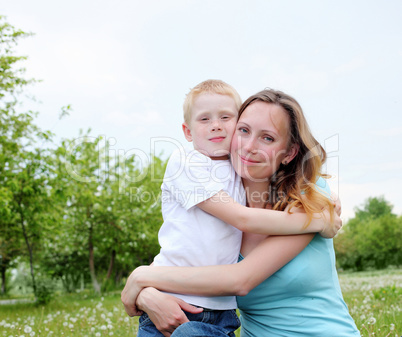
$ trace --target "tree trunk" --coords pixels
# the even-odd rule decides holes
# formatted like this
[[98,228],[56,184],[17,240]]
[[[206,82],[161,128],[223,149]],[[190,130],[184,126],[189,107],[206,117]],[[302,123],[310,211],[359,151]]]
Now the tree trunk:
[[114,250],[113,248],[110,260],[110,262],[106,278],[106,281],[110,279],[113,269],[116,255],[116,253],[115,248]]
[[89,229],[88,248],[89,246],[89,266],[92,283],[94,288],[95,292],[100,293],[100,286],[97,280],[95,270],[94,260],[93,241],[93,230],[92,223]]
[[4,295],[6,294],[6,267],[2,260],[1,268],[1,277],[2,281],[1,290],[1,294]]
[[33,250],[31,245],[29,242],[28,234],[27,234],[25,225],[24,224],[24,216],[21,205],[19,205],[20,211],[21,220],[21,224],[23,232],[23,235],[28,249],[30,261],[30,270],[32,281],[33,290],[36,297],[37,288],[36,290],[36,283],[34,274],[33,263]]

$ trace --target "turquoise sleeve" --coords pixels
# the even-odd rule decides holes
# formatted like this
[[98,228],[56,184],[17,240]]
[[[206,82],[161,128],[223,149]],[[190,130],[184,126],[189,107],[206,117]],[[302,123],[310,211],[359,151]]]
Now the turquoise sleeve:
[[321,193],[329,198],[331,198],[331,191],[327,182],[324,178],[321,177],[320,176],[316,182],[317,190]]

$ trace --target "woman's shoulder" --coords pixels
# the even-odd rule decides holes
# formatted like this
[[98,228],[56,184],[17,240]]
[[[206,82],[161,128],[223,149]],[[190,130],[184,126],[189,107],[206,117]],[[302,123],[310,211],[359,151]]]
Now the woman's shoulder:
[[328,183],[327,180],[320,176],[315,183],[317,191],[323,194],[329,198],[331,197],[331,191]]

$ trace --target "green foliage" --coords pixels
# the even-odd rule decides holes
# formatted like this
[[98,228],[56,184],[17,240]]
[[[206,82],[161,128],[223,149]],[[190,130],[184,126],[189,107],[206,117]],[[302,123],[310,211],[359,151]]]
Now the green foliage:
[[[61,280],[67,291],[73,291],[81,282],[90,280],[96,292],[105,291],[120,283],[123,277],[139,264],[150,263],[159,250],[157,233],[162,221],[160,209],[159,191],[165,163],[155,156],[147,165],[139,165],[135,156],[112,156],[108,142],[101,138],[90,137],[89,131],[85,133],[81,132],[77,139],[63,141],[61,146],[54,151],[55,165],[51,184],[52,188],[53,207],[57,209],[59,225],[48,238],[45,244],[46,250],[44,261],[49,274]],[[64,267],[60,269],[60,262]]]
[[38,281],[37,279],[36,290],[36,299],[35,304],[38,305],[45,305],[49,303],[53,297],[54,293],[54,287],[51,281],[49,280],[43,279],[39,279]]
[[348,221],[343,230],[335,240],[335,247],[337,254],[337,262],[339,267],[345,269],[365,270],[370,268],[377,269],[382,269],[388,266],[400,266],[402,263],[402,217],[398,217],[392,213],[392,208],[389,204],[382,196],[378,198],[369,198],[366,202],[362,209],[357,209],[355,218]]
[[[0,17],[0,150],[0,255],[2,255],[1,272],[3,276],[17,256],[25,255],[29,257],[33,287],[36,288],[34,276],[34,266],[35,252],[42,236],[42,226],[50,220],[46,211],[49,204],[47,186],[49,159],[48,152],[41,148],[52,136],[51,132],[41,130],[32,122],[37,113],[30,111],[24,111],[19,98],[24,88],[35,80],[24,78],[25,69],[18,64],[26,57],[14,55],[14,50],[18,39],[31,35],[16,29],[5,21],[5,17]],[[4,277],[2,277],[2,287],[3,293],[7,290]]]
[[[30,35],[13,27],[0,16],[0,215],[0,269],[2,284],[2,293],[6,292],[7,271],[17,261],[29,261],[32,286],[37,298],[47,300],[47,288],[35,280],[35,275],[38,271],[44,276],[60,280],[67,291],[71,292],[92,281],[94,291],[111,288],[117,284],[139,264],[150,263],[159,250],[157,232],[162,222],[159,196],[161,179],[164,172],[165,162],[154,156],[148,163],[139,162],[135,156],[121,155],[116,156],[105,139],[90,136],[90,131],[80,134],[77,139],[65,140],[59,145],[51,144],[53,136],[51,132],[42,130],[35,124],[36,112],[25,111],[20,96],[26,86],[36,81],[24,78],[25,69],[18,64],[27,57],[15,55],[14,50],[19,39]],[[72,107],[68,105],[61,109],[60,118],[68,115]]]

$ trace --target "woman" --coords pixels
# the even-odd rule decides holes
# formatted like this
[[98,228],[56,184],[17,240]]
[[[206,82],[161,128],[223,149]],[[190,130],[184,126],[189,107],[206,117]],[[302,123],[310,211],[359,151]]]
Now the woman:
[[[335,267],[335,259],[332,241],[313,234],[281,237],[244,233],[239,264],[232,265],[191,268],[169,267],[139,267],[130,277],[121,297],[125,306],[133,305],[137,292],[146,287],[154,287],[164,291],[200,295],[238,295],[238,306],[241,312],[242,336],[360,336],[343,300]],[[329,203],[325,196],[318,192],[315,184],[325,158],[325,152],[311,134],[300,106],[293,98],[279,91],[265,90],[245,100],[240,110],[237,128],[232,141],[231,159],[236,172],[241,176],[246,192],[249,207],[270,208],[295,212],[304,211],[310,216],[321,211]],[[197,310],[151,288],[146,288],[138,298],[137,305],[146,311],[165,336],[219,336],[210,331],[211,327],[198,322],[187,322],[178,309],[182,306],[188,312]],[[297,149],[291,162],[281,162],[290,149]],[[325,189],[326,184],[316,183]]]

